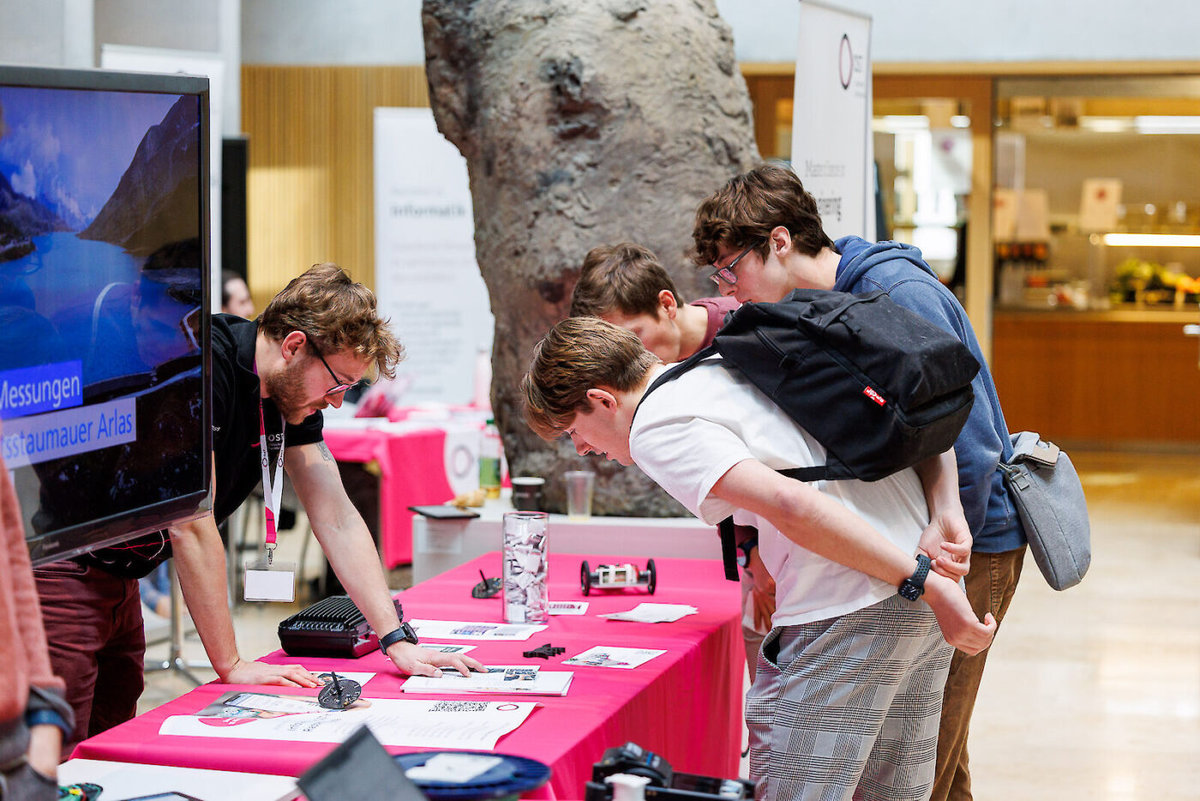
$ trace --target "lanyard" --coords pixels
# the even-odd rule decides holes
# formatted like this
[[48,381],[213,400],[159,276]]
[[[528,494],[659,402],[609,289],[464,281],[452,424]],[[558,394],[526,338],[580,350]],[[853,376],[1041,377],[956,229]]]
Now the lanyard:
[[270,471],[269,454],[261,396],[259,400],[260,434],[260,456],[264,494],[265,534],[265,543],[268,564],[272,563],[274,550],[276,546],[276,514],[281,502],[284,472],[283,468],[286,422],[281,414],[280,448],[278,454],[275,475],[277,482],[272,483]]

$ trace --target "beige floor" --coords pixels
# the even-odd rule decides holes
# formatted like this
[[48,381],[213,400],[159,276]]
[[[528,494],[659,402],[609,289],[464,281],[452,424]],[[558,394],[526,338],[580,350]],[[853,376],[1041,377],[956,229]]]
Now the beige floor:
[[[1084,478],[1093,526],[1093,564],[1085,583],[1060,594],[1048,589],[1030,558],[1019,591],[991,652],[973,723],[970,745],[975,798],[1062,801],[1165,801],[1200,798],[1200,456],[1109,453],[1072,454]],[[259,653],[279,647],[274,627],[288,609],[275,605],[238,605],[237,626],[243,653]],[[156,706],[192,687],[175,674],[150,674],[142,708]],[[203,657],[193,634],[184,647],[189,658]],[[404,586],[406,575],[397,571],[391,578],[394,587]],[[164,642],[149,648],[155,659],[166,653]]]

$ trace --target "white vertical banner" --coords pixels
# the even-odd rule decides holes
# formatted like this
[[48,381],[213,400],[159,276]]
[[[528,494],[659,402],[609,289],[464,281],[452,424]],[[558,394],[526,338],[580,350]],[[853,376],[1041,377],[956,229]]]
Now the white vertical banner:
[[796,65],[792,137],[792,167],[810,193],[816,198],[825,231],[834,239],[848,234],[875,240],[875,185],[871,128],[872,108],[870,49],[871,16],[805,0],[800,0],[800,26]]
[[402,396],[402,403],[468,403],[474,398],[477,355],[484,353],[490,358],[493,324],[488,292],[475,259],[472,201],[465,157],[437,130],[431,108],[375,108],[374,123],[375,288],[382,314],[389,317],[408,355],[397,367],[397,378],[410,383]]

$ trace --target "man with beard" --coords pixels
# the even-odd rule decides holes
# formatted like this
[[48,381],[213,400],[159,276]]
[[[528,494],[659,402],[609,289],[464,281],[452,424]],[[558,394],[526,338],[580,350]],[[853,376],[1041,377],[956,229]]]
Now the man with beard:
[[173,554],[188,610],[221,683],[318,687],[317,677],[299,665],[271,665],[239,656],[227,601],[225,551],[216,525],[235,511],[262,479],[268,503],[268,540],[273,539],[272,489],[281,487],[284,471],[292,483],[331,566],[384,645],[387,656],[402,673],[437,676],[442,666],[466,672],[484,667],[469,657],[431,652],[410,641],[395,611],[371,535],[343,489],[335,460],[322,440],[322,408],[340,407],[345,392],[372,374],[392,375],[403,350],[377,312],[375,296],[334,264],[316,264],[279,293],[255,322],[224,314],[212,318],[212,403],[214,510],[200,519],[56,565],[52,575],[39,571],[38,582],[54,671],[67,679],[67,697],[76,713],[76,728],[65,753],[78,741],[133,717],[143,686],[144,640],[137,580]]

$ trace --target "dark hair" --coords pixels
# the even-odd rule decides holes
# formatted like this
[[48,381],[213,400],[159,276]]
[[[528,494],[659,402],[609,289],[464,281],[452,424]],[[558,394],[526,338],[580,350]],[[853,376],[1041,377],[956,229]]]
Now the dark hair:
[[627,242],[614,245],[603,245],[592,249],[586,256],[573,292],[570,316],[587,315],[601,317],[614,311],[629,316],[645,314],[656,316],[659,308],[659,293],[664,289],[670,291],[678,304],[680,300],[673,281],[650,250],[637,244]]
[[320,353],[331,354],[347,348],[359,355],[374,361],[378,373],[388,378],[395,378],[395,364],[403,357],[403,348],[389,329],[389,321],[378,317],[376,297],[364,284],[354,282],[342,268],[332,262],[315,265],[293,280],[272,299],[258,319],[261,331],[272,340],[281,340],[294,330],[307,334]]
[[767,256],[770,232],[778,226],[787,227],[797,251],[813,257],[825,247],[833,248],[832,239],[824,232],[815,198],[805,190],[801,181],[791,169],[777,164],[764,164],[729,180],[722,188],[704,200],[697,210],[693,232],[693,260],[697,266],[709,266],[715,262],[722,246],[738,250],[754,245],[762,258]]
[[239,273],[235,271],[227,269],[223,269],[221,273],[221,307],[223,308],[229,305],[231,297],[231,293],[228,288],[229,283],[236,280],[245,281],[245,278]]
[[532,430],[544,439],[551,440],[561,435],[580,411],[590,411],[591,405],[586,392],[593,387],[606,387],[619,391],[630,391],[639,386],[652,366],[661,360],[646,349],[635,334],[593,316],[569,317],[556,324],[534,348],[529,369],[520,384],[524,418]]

